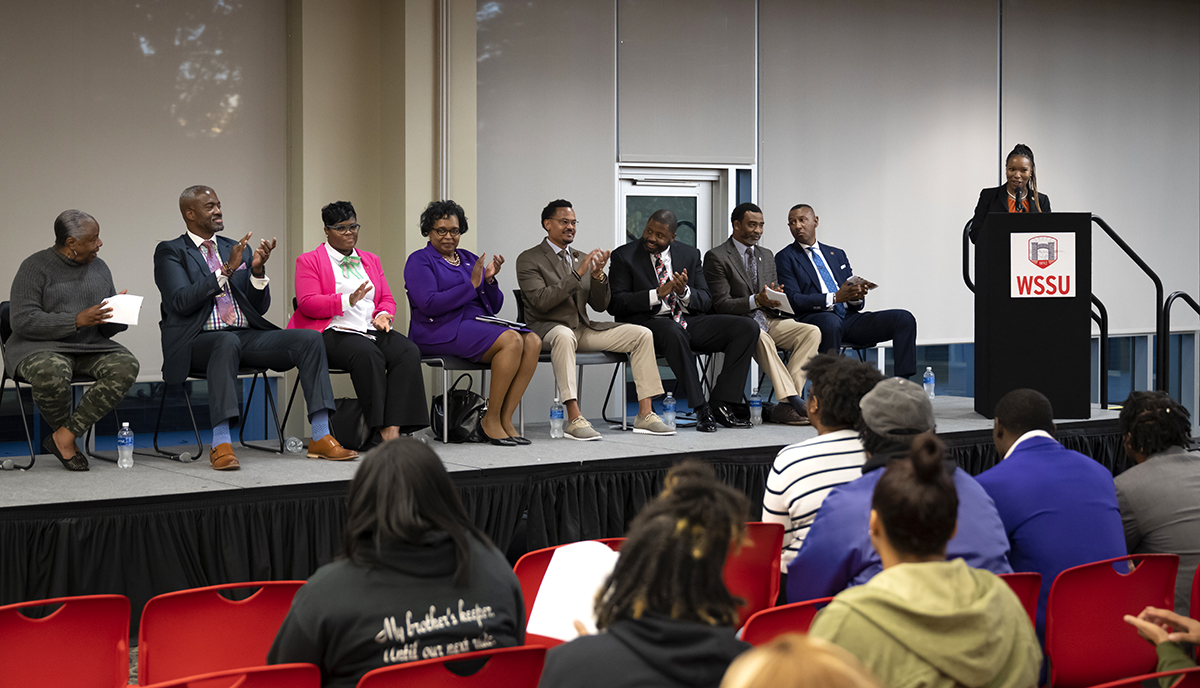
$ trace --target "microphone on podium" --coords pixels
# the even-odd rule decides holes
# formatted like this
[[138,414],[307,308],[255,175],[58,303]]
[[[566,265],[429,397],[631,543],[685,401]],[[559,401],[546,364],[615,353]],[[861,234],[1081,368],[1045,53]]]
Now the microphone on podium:
[[1020,213],[1025,212],[1023,201],[1025,193],[1025,187],[1021,186],[1016,189],[1015,198],[1015,212]]

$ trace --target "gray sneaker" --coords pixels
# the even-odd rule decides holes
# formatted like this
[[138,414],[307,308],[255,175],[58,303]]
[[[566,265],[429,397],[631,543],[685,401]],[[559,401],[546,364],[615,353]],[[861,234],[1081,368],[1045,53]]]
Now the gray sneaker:
[[568,423],[564,430],[564,437],[582,441],[602,440],[602,436],[594,429],[587,419],[581,415]]
[[664,423],[657,414],[651,412],[646,415],[635,418],[633,430],[634,434],[644,434],[664,436],[676,435],[676,431],[672,428]]

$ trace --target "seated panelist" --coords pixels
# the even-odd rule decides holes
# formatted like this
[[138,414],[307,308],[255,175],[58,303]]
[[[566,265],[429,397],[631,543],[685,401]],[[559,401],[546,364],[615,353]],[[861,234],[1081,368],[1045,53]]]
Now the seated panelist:
[[182,192],[178,203],[188,231],[177,238],[159,243],[154,254],[155,281],[160,291],[164,382],[181,385],[190,374],[199,373],[207,379],[213,436],[209,462],[215,470],[236,470],[241,466],[232,449],[230,425],[239,417],[237,377],[240,366],[268,368],[279,371],[298,368],[314,436],[308,447],[308,457],[335,460],[353,459],[358,453],[343,448],[329,432],[329,416],[335,406],[321,334],[308,330],[282,330],[264,318],[270,304],[269,282],[264,267],[277,242],[262,240],[257,249],[247,250],[252,232],[237,241],[217,234],[224,230],[222,205],[213,188],[193,185]]
[[[138,376],[139,362],[133,354],[110,338],[128,326],[107,322],[113,311],[103,301],[116,293],[109,268],[97,255],[102,245],[99,223],[89,214],[78,210],[65,210],[54,221],[55,244],[24,259],[16,274],[10,292],[10,319],[12,334],[6,344],[4,366],[31,385],[33,399],[53,433],[45,437],[41,446],[60,460],[68,471],[88,471],[88,462],[75,440],[118,405]],[[72,413],[71,381],[77,372],[96,379]]]
[[1022,213],[1050,213],[1051,208],[1048,196],[1038,192],[1033,150],[1024,144],[1017,144],[1007,157],[1005,171],[1007,181],[1003,186],[982,189],[971,224],[970,235],[971,242],[976,242],[988,213],[995,212]]
[[410,338],[420,347],[423,355],[448,355],[491,364],[488,410],[480,424],[491,444],[498,446],[528,445],[531,441],[519,435],[512,423],[512,417],[536,369],[542,345],[540,337],[527,329],[483,321],[498,314],[503,302],[503,294],[496,277],[504,262],[503,255],[494,255],[490,261],[458,247],[461,235],[469,229],[464,209],[452,200],[432,201],[420,217],[421,234],[430,239],[426,247],[411,254],[405,266],[405,285],[411,308]]
[[295,280],[297,305],[287,328],[307,328],[321,333],[330,367],[348,370],[367,425],[373,432],[366,449],[429,426],[419,348],[405,336],[392,329],[397,307],[377,255],[356,248],[361,229],[354,207],[348,201],[338,201],[321,208],[326,242],[297,258]]

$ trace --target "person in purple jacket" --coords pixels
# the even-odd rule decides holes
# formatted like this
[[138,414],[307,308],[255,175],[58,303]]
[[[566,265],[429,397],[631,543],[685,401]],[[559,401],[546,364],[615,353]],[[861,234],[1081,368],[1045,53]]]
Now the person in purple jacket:
[[419,346],[423,355],[450,355],[490,364],[492,371],[487,412],[480,424],[493,446],[513,446],[530,444],[529,440],[519,435],[512,423],[512,417],[535,371],[542,346],[541,338],[531,331],[478,320],[482,316],[496,316],[503,303],[503,294],[495,278],[504,262],[504,257],[496,253],[489,262],[485,253],[479,256],[458,247],[461,235],[469,229],[464,209],[452,200],[432,201],[420,217],[421,234],[429,238],[427,246],[409,256],[404,270],[405,286],[411,308],[409,338]]
[[[903,378],[890,378],[879,382],[860,402],[862,415],[858,425],[861,440],[868,459],[862,468],[863,476],[834,489],[823,502],[804,542],[787,571],[787,600],[793,602],[832,596],[848,587],[865,583],[882,570],[882,563],[870,540],[868,526],[874,489],[890,460],[907,457],[914,439],[921,433],[935,429],[932,406],[921,386]],[[1000,574],[1013,572],[1008,560],[1009,543],[1003,524],[992,500],[974,479],[948,459],[945,470],[951,472],[959,501],[956,533],[947,544],[946,559],[963,558],[968,566]]]
[[1036,628],[1040,640],[1044,640],[1046,601],[1055,577],[1067,568],[1126,555],[1125,538],[1112,473],[1096,461],[1080,453],[1066,449],[1054,439],[1053,409],[1047,397],[1032,389],[1016,389],[1002,397],[995,407],[993,438],[1001,462],[976,477],[993,500],[1003,522],[1010,544],[1010,561],[1014,570],[1042,574]]

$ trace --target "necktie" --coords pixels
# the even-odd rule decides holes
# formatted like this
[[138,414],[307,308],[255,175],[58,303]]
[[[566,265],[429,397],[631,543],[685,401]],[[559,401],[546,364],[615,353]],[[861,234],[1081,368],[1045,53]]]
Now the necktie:
[[[216,306],[220,319],[227,325],[233,325],[236,320],[233,301],[227,286],[216,298]],[[222,266],[216,250],[214,242],[210,239],[202,242],[207,264],[213,272],[219,272]]]
[[[819,251],[816,244],[807,248],[821,278],[827,289],[832,293],[836,293],[838,288]],[[834,303],[834,311],[840,318],[844,318],[846,313],[846,306],[842,303]]]
[[[757,293],[760,289],[758,278],[758,269],[753,247],[747,247],[745,254],[745,265],[752,289]],[[763,331],[768,331],[767,319],[765,313],[760,309],[757,308],[752,311],[752,316],[755,321]]]
[[[682,310],[677,297],[673,292],[667,295],[664,299],[670,309],[671,316],[673,320],[680,324],[683,329],[687,330],[687,323],[683,317]],[[660,285],[665,284],[671,279],[663,262],[661,252],[655,255],[655,270]]]
[[360,271],[361,259],[358,255],[344,256],[339,262],[343,277],[347,279],[353,277],[361,279],[365,279],[365,275]]
[[569,253],[569,249],[565,249],[559,252],[561,262],[567,272],[570,272],[573,268],[573,262],[571,257]]

